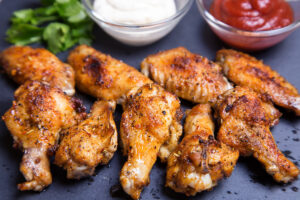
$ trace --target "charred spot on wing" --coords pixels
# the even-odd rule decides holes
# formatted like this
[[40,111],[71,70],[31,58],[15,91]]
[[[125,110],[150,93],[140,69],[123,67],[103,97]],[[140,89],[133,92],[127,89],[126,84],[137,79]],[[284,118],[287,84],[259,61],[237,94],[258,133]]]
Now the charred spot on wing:
[[225,111],[226,112],[228,113],[233,107],[233,106],[234,105],[230,104],[226,106]]
[[176,112],[175,117],[177,121],[181,121],[184,115],[184,113],[182,109],[180,108],[176,110]]
[[248,69],[250,73],[252,73],[256,76],[262,79],[263,80],[267,79],[268,77],[269,79],[269,74],[266,72],[256,67],[249,64],[247,66],[250,68]]
[[108,76],[108,70],[104,67],[106,66],[106,62],[104,62],[96,57],[97,56],[89,55],[83,59],[84,64],[85,62],[84,68],[83,68],[85,73],[86,73],[90,76],[96,79],[95,85],[100,85],[106,88],[108,88],[111,86],[112,82],[112,78]]
[[80,99],[73,97],[72,96],[72,100],[71,98],[73,104],[72,105],[74,110],[78,113],[84,113],[86,112],[86,108],[83,104],[83,103]]
[[85,62],[84,69],[84,70],[88,75],[93,77],[96,78],[98,77],[101,71],[101,69],[105,64],[95,56],[91,55],[87,55],[83,60],[84,64]]
[[56,144],[51,147],[47,149],[47,155],[49,156],[53,156],[59,146],[60,145]]
[[171,67],[177,69],[183,69],[181,70],[188,68],[191,63],[191,58],[190,58],[186,56],[178,56],[180,57],[175,57],[173,61],[173,64],[171,64]]
[[281,85],[276,78],[271,76],[272,75],[267,72],[259,68],[248,64],[248,69],[249,73],[250,73],[259,78],[260,80],[272,83],[276,85],[277,87],[281,87]]
[[198,63],[203,62],[204,57],[203,57],[199,55],[195,55],[195,62]]

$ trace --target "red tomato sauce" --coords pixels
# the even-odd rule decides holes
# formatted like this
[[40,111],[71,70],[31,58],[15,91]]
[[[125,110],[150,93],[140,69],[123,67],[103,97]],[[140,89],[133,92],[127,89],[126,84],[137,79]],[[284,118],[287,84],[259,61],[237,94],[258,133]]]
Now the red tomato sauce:
[[281,28],[287,26],[293,22],[293,11],[289,4],[283,0],[214,0],[210,9],[211,14],[216,18],[221,21],[227,24],[240,29],[250,31],[260,31],[271,30]]

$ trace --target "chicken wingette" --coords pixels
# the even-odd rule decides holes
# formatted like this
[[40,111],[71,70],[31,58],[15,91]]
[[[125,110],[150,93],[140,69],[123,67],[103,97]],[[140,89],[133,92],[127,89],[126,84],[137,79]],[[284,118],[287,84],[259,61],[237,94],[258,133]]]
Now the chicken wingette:
[[22,84],[29,80],[33,80],[47,83],[53,87],[57,87],[63,90],[67,94],[72,96],[75,92],[75,75],[74,71],[71,66],[67,64],[62,62],[54,55],[47,50],[46,49],[38,48],[35,49],[28,46],[13,46],[3,51],[0,55],[0,64],[8,75],[16,82],[19,84]]
[[293,86],[275,71],[271,69],[271,67],[266,65],[262,62],[251,56],[234,50],[223,49],[217,52],[217,61],[223,66],[223,70],[226,76],[233,82],[238,85],[242,86],[246,86],[260,93],[268,95],[275,104],[284,108],[294,111],[296,115],[300,116],[300,96],[296,88]]
[[49,157],[55,150],[59,137],[59,133],[62,129],[67,128],[77,123],[85,117],[85,110],[80,101],[74,98],[69,97],[61,90],[57,88],[53,88],[48,85],[35,81],[31,82],[29,81],[18,88],[15,92],[15,99],[11,108],[6,112],[2,118],[13,137],[15,146],[20,148],[24,153],[20,167],[20,170],[27,181],[18,185],[19,190],[28,190],[41,191],[52,182],[52,178],[50,170]]
[[[139,88],[135,88],[130,91],[127,96],[127,100],[124,106],[124,112],[122,116],[120,128],[120,133],[124,156],[127,155],[128,159],[121,170],[120,179],[121,184],[125,192],[129,194],[134,199],[138,199],[144,186],[149,185],[149,175],[159,153],[165,160],[172,149],[176,147],[178,139],[182,133],[182,127],[180,123],[182,115],[180,108],[180,103],[177,97],[166,91],[161,87],[155,84],[147,84]],[[175,145],[171,145],[169,141],[176,141]],[[160,151],[161,147],[165,147],[161,153]]]
[[214,139],[214,125],[211,113],[211,107],[207,104],[200,104],[192,108],[192,110],[188,112],[184,126],[185,136],[173,153],[169,156],[167,170],[166,185],[177,192],[185,193],[187,196],[194,195],[199,192],[212,189],[212,187],[216,186],[218,181],[224,177],[230,176],[235,166],[239,156],[239,152],[224,144],[219,142]]
[[224,93],[218,97],[215,106],[215,113],[220,122],[220,128],[218,132],[218,140],[238,150],[242,156],[249,156],[253,155],[257,160],[263,164],[267,172],[277,181],[286,183],[291,181],[299,176],[299,169],[294,164],[294,163],[288,160],[277,147],[269,127],[278,122],[278,118],[280,114],[271,104],[262,100],[260,95],[252,90],[251,89],[237,86],[237,87]]
[[207,58],[194,54],[182,47],[177,47],[179,48],[172,49],[148,56],[141,64],[141,72],[152,79],[167,90],[184,99],[197,103],[207,103],[214,100],[216,97],[232,87],[231,85],[223,75],[221,66],[208,60]]
[[83,92],[100,99],[105,100],[112,100],[116,101],[120,104],[124,99],[127,93],[131,89],[135,87],[139,87],[147,83],[153,82],[134,68],[120,61],[98,51],[91,47],[84,45],[80,45],[71,52],[68,58],[69,64],[73,67],[75,71],[76,83],[78,88]]
[[58,149],[55,156],[55,164],[59,166],[64,167],[67,171],[67,178],[74,179],[79,179],[93,174],[96,166],[99,164],[107,164],[110,160],[117,149],[117,132],[115,123],[113,117],[113,112],[115,108],[115,102],[101,101],[95,102],[87,119],[77,125],[67,129],[63,135]]

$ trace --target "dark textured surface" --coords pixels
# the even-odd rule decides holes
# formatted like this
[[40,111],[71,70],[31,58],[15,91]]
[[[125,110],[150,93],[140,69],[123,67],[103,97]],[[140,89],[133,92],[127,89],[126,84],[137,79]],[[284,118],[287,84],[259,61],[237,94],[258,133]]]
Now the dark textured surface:
[[[119,150],[108,166],[102,166],[97,168],[95,176],[84,180],[76,181],[66,180],[64,170],[52,165],[51,169],[53,174],[53,184],[42,193],[28,192],[19,192],[16,187],[17,183],[22,182],[23,178],[18,169],[21,158],[21,152],[12,148],[12,139],[2,120],[0,126],[0,200],[17,199],[41,199],[45,200],[76,199],[129,199],[123,192],[117,192],[113,198],[110,193],[110,188],[114,185],[118,184],[119,172],[125,160]],[[233,199],[270,199],[274,200],[281,199],[300,199],[300,180],[287,185],[281,185],[274,182],[271,177],[267,175],[259,163],[254,158],[240,158],[238,163],[231,177],[226,180],[221,181],[219,185],[209,192],[204,192],[192,198],[188,198],[183,195],[179,195],[164,187],[165,177],[165,166],[158,161],[151,172],[151,184],[143,190],[142,199],[162,199],[166,200],[177,199]],[[191,10],[173,31],[167,37],[152,45],[144,47],[136,48],[125,46],[110,38],[97,27],[95,31],[96,39],[93,44],[95,48],[109,54],[133,66],[138,67],[143,58],[158,51],[179,46],[184,46],[193,52],[198,53],[209,58],[214,59],[216,51],[225,46],[209,29],[199,14],[195,4]],[[284,41],[278,45],[266,50],[253,54],[263,60],[270,65],[300,90],[300,30],[297,30]],[[296,117],[283,111],[284,114],[279,124],[271,130],[280,149],[294,162],[300,166],[300,117]],[[9,17],[14,10],[37,6],[39,1],[27,0],[0,0],[0,51],[9,46],[5,39],[5,32],[9,24]],[[1,73],[0,78],[0,116],[12,105],[13,93],[18,86]],[[94,99],[81,94],[77,95],[84,100],[87,107],[91,105]],[[122,109],[118,106],[115,121],[119,124]],[[66,60],[67,52],[59,55],[62,60]],[[190,103],[183,101],[183,107],[191,107]]]

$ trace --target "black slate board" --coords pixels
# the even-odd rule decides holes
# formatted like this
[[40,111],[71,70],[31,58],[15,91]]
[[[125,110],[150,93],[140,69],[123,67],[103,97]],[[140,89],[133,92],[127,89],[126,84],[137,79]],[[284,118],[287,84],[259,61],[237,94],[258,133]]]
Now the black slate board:
[[[17,199],[41,199],[45,200],[88,199],[96,199],[100,200],[109,199],[130,199],[124,193],[118,192],[114,198],[110,193],[110,188],[119,183],[119,172],[125,160],[119,150],[115,155],[109,165],[97,167],[96,176],[78,181],[66,180],[65,171],[53,165],[51,169],[53,174],[53,184],[41,193],[29,192],[19,192],[15,185],[24,180],[18,168],[21,160],[21,152],[12,148],[12,139],[2,120],[0,124],[0,200]],[[165,179],[165,165],[157,162],[152,171],[150,185],[144,189],[140,199],[161,199],[165,200],[182,199],[208,199],[212,200],[223,199],[270,199],[274,200],[281,199],[300,199],[300,179],[288,185],[276,184],[256,160],[252,158],[240,158],[235,170],[230,178],[222,181],[211,192],[204,192],[192,198],[176,193],[164,187]],[[155,52],[180,46],[184,46],[193,52],[200,54],[214,60],[216,51],[225,46],[210,30],[200,15],[195,3],[189,12],[178,25],[167,37],[154,44],[144,47],[128,47],[112,39],[97,27],[95,31],[95,39],[93,47],[138,68],[140,63],[144,57]],[[283,42],[278,45],[263,51],[252,54],[270,65],[300,90],[300,29],[293,33]],[[296,117],[283,111],[284,114],[279,124],[271,130],[280,149],[295,163],[300,167],[300,117]],[[0,51],[11,45],[5,42],[5,32],[9,25],[9,18],[14,10],[25,8],[35,7],[39,5],[38,0],[0,0]],[[5,74],[0,73],[0,116],[11,106],[14,90],[19,86],[7,78]],[[77,94],[83,100],[88,109],[95,99],[77,92]],[[120,124],[121,107],[118,107],[115,117],[116,123]],[[192,104],[183,100],[183,108],[190,108]],[[58,55],[62,60],[66,61],[67,52]]]

